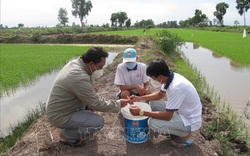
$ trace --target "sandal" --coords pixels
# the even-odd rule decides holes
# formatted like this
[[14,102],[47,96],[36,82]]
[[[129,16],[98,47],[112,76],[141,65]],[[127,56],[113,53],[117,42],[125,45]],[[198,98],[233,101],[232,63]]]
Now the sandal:
[[85,142],[84,141],[79,139],[77,140],[73,143],[71,143],[62,139],[60,139],[60,143],[71,147],[81,147],[85,145]]
[[194,141],[191,139],[189,139],[185,141],[180,140],[179,138],[176,138],[170,142],[171,145],[175,147],[181,148],[184,147],[188,147],[194,144]]

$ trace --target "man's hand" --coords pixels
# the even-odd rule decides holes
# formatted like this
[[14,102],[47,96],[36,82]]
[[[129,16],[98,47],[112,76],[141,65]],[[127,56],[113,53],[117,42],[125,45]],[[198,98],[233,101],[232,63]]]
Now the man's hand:
[[140,96],[132,95],[129,97],[131,103],[136,102],[140,102],[141,101],[141,97]]
[[144,88],[145,94],[143,95],[147,95],[151,93],[150,89],[146,88]]
[[128,104],[133,104],[133,102],[129,99],[120,99],[121,105],[121,107],[124,107]]
[[143,94],[144,96],[145,92],[144,87],[138,84],[136,85],[136,89],[141,97]]
[[130,113],[135,116],[139,116],[139,112],[141,111],[140,107],[139,107],[135,105],[131,105],[129,109],[130,109]]

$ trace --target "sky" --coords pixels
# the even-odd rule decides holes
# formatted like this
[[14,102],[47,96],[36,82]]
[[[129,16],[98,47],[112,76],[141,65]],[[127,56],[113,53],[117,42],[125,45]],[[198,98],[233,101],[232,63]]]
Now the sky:
[[[111,24],[110,19],[112,13],[116,13],[122,11],[127,13],[128,18],[130,18],[132,25],[138,21],[152,19],[156,25],[157,24],[169,21],[176,21],[185,20],[194,16],[195,10],[197,9],[201,10],[203,14],[206,14],[209,19],[213,21],[214,18],[213,13],[216,9],[216,5],[221,2],[225,2],[230,5],[224,17],[224,25],[234,25],[234,21],[237,20],[239,21],[240,25],[244,25],[244,16],[240,16],[236,8],[236,0],[192,0],[188,1],[184,0],[91,0],[93,7],[84,21],[87,21],[87,25],[91,25],[91,24],[100,26],[107,23]],[[72,10],[72,4],[71,0],[0,0],[0,5],[1,9],[0,16],[0,23],[9,27],[16,27],[19,23],[23,23],[25,27],[34,27],[41,26],[52,27],[56,26],[59,22],[57,18],[60,7],[67,9],[69,21],[68,25],[72,25],[73,22],[80,25],[80,19],[73,16],[71,12]],[[250,25],[250,8],[246,14],[246,25]]]

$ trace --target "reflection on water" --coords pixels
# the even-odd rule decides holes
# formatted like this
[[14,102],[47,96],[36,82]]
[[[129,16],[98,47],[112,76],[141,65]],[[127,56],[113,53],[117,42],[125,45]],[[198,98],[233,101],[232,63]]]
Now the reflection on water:
[[0,125],[1,131],[5,137],[9,132],[9,128],[10,124],[15,127],[19,121],[23,121],[19,119],[24,119],[25,116],[26,118],[27,111],[33,110],[34,109],[38,107],[40,103],[45,103],[47,99],[51,86],[58,72],[59,71],[55,71],[49,74],[46,74],[38,79],[36,83],[35,83],[30,86],[23,88],[17,90],[13,96],[5,97],[1,100],[1,121]]
[[224,56],[221,55],[213,52],[212,55],[212,56],[216,58],[220,58]]
[[230,103],[235,111],[239,113],[242,113],[245,107],[247,102],[250,101],[250,67],[245,67],[238,64],[232,62],[228,59],[212,52],[209,50],[201,47],[197,48],[197,46],[194,47],[193,43],[186,43],[186,45],[181,47],[181,49],[192,64],[197,67],[198,70],[205,76],[208,83],[210,87],[214,87],[215,91],[217,91],[223,101]]
[[[18,122],[21,122],[24,117],[26,117],[27,112],[36,108],[39,108],[40,103],[46,103],[51,87],[56,76],[59,71],[54,71],[54,72],[47,74],[46,74],[41,77],[34,83],[27,87],[18,89],[12,96],[5,97],[1,99],[0,108],[1,106],[0,121],[0,138],[5,136],[9,134],[10,130],[10,123],[12,126],[16,126]],[[106,66],[111,63],[112,63],[114,58],[116,57],[118,53],[111,52],[110,51],[109,56],[106,60]]]

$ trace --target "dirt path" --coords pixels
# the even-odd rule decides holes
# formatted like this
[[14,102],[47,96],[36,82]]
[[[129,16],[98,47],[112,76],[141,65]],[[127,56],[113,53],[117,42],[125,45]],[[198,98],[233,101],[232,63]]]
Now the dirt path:
[[[206,140],[201,134],[201,131],[197,131],[192,138],[196,141],[193,146],[186,148],[176,148],[171,146],[166,136],[161,135],[157,135],[153,133],[150,134],[150,139],[144,143],[136,144],[127,142],[124,137],[124,119],[120,113],[103,113],[97,112],[103,116],[105,120],[105,124],[102,130],[97,134],[95,138],[90,139],[85,146],[78,148],[69,147],[62,145],[58,142],[60,130],[52,126],[47,122],[45,117],[43,116],[38,119],[15,145],[15,146],[3,155],[64,155],[70,156],[95,155],[109,156],[112,155],[137,155],[141,156],[150,155],[163,155],[180,156],[178,155],[187,156],[213,156],[220,155],[220,144],[216,141],[211,142]],[[109,72],[107,73],[94,83],[96,87],[97,92],[108,99],[114,99],[118,89],[113,83],[117,64],[121,62],[121,57],[119,54],[113,65],[108,67]],[[141,57],[146,57],[143,51],[148,49],[142,49],[135,47]],[[207,114],[203,114],[203,118],[207,118],[212,114],[208,111],[204,111]],[[159,57],[163,57],[156,52],[155,54]],[[173,66],[173,63],[167,62],[172,66]],[[149,49],[153,47],[149,46]]]

